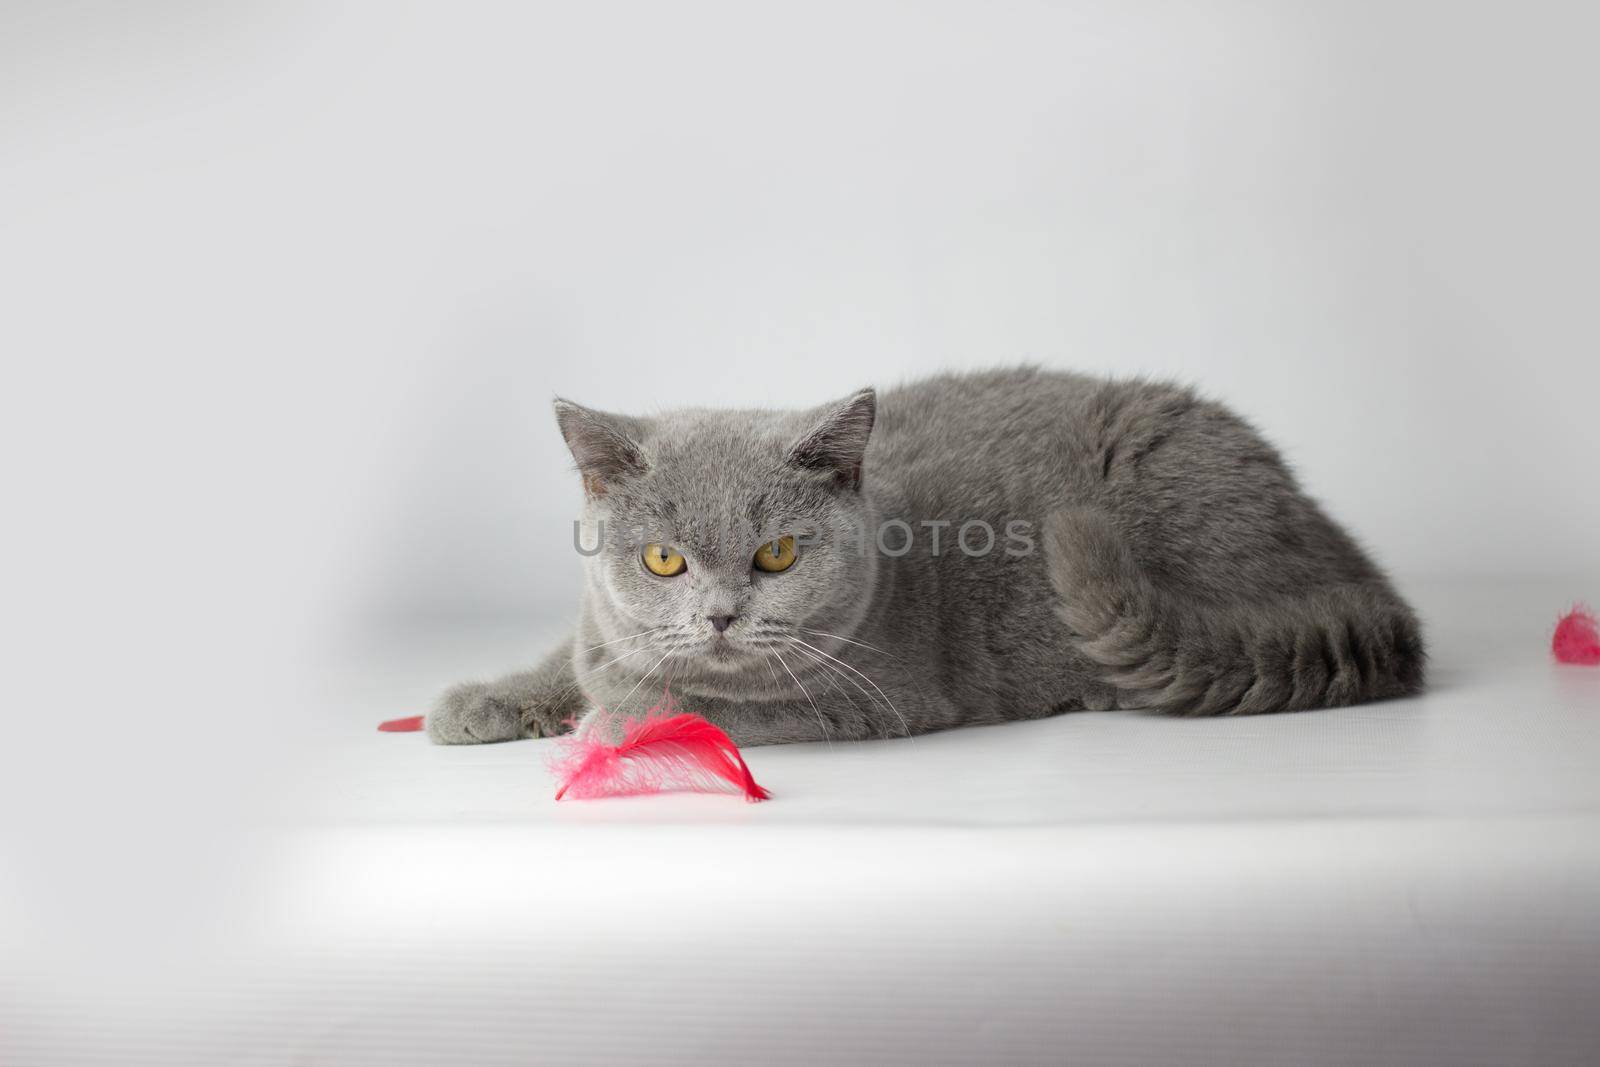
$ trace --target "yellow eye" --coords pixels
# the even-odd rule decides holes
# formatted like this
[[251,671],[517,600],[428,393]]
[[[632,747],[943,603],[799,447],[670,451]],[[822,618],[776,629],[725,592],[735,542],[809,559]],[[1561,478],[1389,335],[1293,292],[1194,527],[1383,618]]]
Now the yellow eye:
[[653,573],[659,576],[668,577],[678,575],[686,569],[686,560],[681,553],[667,545],[652,542],[644,547],[642,557],[645,566]]
[[764,545],[755,554],[754,563],[757,568],[767,572],[781,572],[790,568],[796,560],[795,541],[794,536],[784,536],[774,541]]

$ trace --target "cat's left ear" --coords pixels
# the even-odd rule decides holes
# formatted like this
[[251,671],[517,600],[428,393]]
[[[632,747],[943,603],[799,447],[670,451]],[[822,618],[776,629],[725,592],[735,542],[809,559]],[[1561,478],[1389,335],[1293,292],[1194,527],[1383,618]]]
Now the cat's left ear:
[[816,414],[814,422],[789,452],[789,462],[801,467],[830,472],[838,485],[852,490],[859,489],[862,479],[864,455],[876,414],[876,394],[873,388],[865,388],[843,401],[827,405]]

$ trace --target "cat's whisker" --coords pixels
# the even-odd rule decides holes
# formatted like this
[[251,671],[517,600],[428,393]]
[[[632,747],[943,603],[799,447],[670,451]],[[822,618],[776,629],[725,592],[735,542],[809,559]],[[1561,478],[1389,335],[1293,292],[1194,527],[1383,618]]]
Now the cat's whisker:
[[758,637],[745,637],[739,643],[739,647],[743,648],[760,650],[778,646],[785,643],[774,637],[756,636]]
[[671,654],[670,649],[648,669],[622,699],[613,705],[613,710],[620,714],[627,702],[667,659]]
[[774,649],[772,653],[801,690],[812,707],[822,731],[825,743],[831,750],[831,739],[824,719],[817,704],[781,655]]
[[662,646],[658,643],[637,648],[630,651],[587,672],[587,676],[593,676],[603,672],[618,663],[640,653],[647,653],[661,650]]
[[616,644],[657,633],[668,628],[667,626],[659,626],[650,630],[605,642],[580,650],[578,654],[581,655]]
[[867,649],[899,661],[899,658],[884,650],[861,641],[839,635],[807,628],[798,628],[806,633],[829,638]]
[[[813,663],[824,671],[831,683],[834,675],[849,683],[869,700],[869,707],[876,709],[884,706],[884,701],[847,674],[837,665],[823,658],[816,653],[798,645],[793,645],[794,651],[805,657],[807,661]],[[859,705],[855,705],[854,700],[846,694],[853,706],[859,710]],[[893,735],[885,733],[886,738]]]
[[860,706],[856,704],[851,693],[839,684],[838,678],[856,685],[872,704],[876,704],[877,700],[857,683],[836,666],[821,659],[807,650],[796,646],[796,651],[805,656],[810,661],[825,669],[823,676],[833,690],[843,696],[851,705],[853,709],[860,710]]
[[[530,710],[542,710],[566,698],[575,692],[582,692],[583,682],[602,673],[634,655],[659,651],[659,645],[649,645],[634,649],[586,673],[584,677],[575,681],[550,698]],[[586,692],[584,696],[588,699]]]
[[909,724],[876,682],[867,675],[844,661],[825,652],[797,637],[790,637],[791,642],[808,649],[843,667],[864,680],[873,687],[901,723],[907,738],[912,739],[913,735],[909,728]]

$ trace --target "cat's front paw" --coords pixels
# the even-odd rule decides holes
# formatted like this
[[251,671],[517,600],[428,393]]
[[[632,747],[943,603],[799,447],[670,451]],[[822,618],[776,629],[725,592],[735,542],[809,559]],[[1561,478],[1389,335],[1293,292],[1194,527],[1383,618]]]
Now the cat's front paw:
[[515,703],[496,693],[493,687],[482,683],[465,683],[454,687],[445,692],[432,712],[425,716],[425,726],[431,741],[440,744],[471,744],[506,741],[520,738],[524,734],[521,713]]

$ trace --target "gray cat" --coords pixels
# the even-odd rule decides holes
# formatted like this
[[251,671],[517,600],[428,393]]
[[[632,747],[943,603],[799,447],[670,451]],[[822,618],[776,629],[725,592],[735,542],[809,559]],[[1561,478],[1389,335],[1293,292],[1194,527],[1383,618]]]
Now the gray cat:
[[1423,686],[1425,655],[1418,619],[1359,546],[1301,491],[1276,451],[1239,417],[1183,387],[1021,369],[939,377],[877,395],[870,389],[817,409],[798,412],[685,410],[647,419],[604,414],[558,399],[555,413],[584,482],[586,506],[578,538],[587,580],[576,632],[532,671],[450,689],[425,721],[434,742],[473,743],[558,734],[594,705],[633,716],[659,701],[668,682],[677,704],[717,722],[739,745],[902,736],[958,726],[1043,717],[1075,709],[1145,708],[1186,715],[1243,714],[1334,706],[1413,694]]

